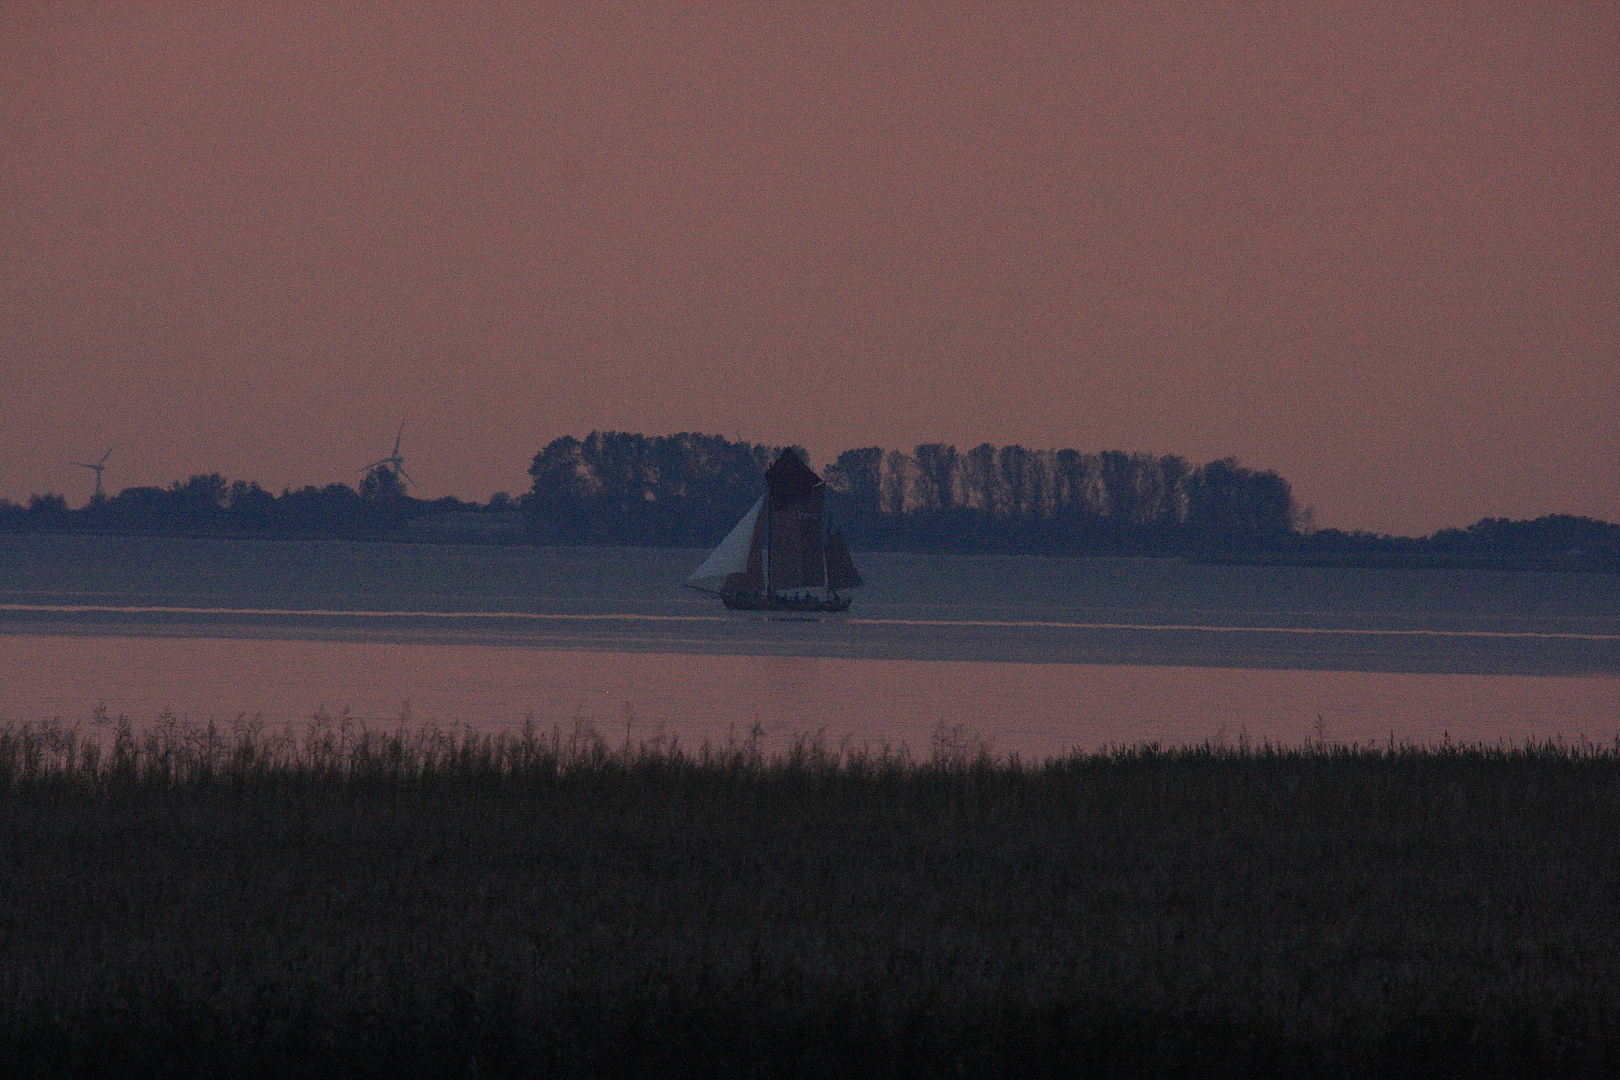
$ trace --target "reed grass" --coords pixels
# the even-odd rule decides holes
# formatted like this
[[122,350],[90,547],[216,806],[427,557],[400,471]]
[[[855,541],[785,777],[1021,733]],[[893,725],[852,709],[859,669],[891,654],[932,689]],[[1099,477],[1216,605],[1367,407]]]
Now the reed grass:
[[996,757],[974,739],[943,730],[925,753],[801,742],[768,755],[757,730],[709,747],[609,740],[585,725],[496,736],[406,723],[375,730],[338,714],[293,728],[98,717],[88,726],[0,724],[0,1070],[10,1075],[282,1075],[337,1070],[358,1075],[1324,1075],[1590,1075],[1620,1067],[1620,747],[1603,745],[1126,748],[1036,762]]

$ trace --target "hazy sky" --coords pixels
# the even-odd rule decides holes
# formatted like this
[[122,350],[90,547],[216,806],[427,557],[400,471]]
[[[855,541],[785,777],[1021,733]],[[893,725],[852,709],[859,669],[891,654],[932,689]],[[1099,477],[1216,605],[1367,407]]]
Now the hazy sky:
[[82,502],[93,478],[66,463],[117,445],[106,478],[113,489],[211,470],[280,486],[357,480],[404,419],[407,466],[429,494],[523,490],[531,455],[554,436],[598,429],[705,432],[808,445],[819,458],[850,446],[941,441],[1228,456],[1283,472],[1324,524],[1419,532],[1487,516],[1574,512],[1620,520],[1620,8],[1611,3],[1393,4],[561,4],[9,3],[0,19],[0,497],[59,490]]

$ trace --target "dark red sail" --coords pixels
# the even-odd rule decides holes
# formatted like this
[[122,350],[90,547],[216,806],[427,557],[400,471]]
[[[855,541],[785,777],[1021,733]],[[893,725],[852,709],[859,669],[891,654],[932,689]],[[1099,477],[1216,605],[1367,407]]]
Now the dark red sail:
[[825,494],[825,483],[804,461],[794,449],[783,450],[766,473],[771,514],[770,520],[769,581],[772,589],[794,589],[823,586],[826,582],[822,535]]

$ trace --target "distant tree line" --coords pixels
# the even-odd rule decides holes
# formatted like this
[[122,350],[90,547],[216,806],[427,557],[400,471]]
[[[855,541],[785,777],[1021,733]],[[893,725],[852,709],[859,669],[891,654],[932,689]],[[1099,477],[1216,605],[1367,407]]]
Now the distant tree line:
[[935,547],[957,537],[955,546],[986,550],[1167,552],[1236,541],[1252,542],[1283,536],[1295,527],[1298,513],[1288,481],[1273,472],[1248,469],[1230,458],[1197,466],[1180,457],[1117,452],[1085,453],[1071,449],[1041,450],[983,444],[966,451],[938,443],[917,445],[911,453],[870,447],[843,452],[826,470],[829,488],[843,508],[853,535],[880,545]]
[[427,501],[408,497],[391,473],[385,480],[369,474],[358,490],[341,483],[285,490],[278,496],[252,482],[229,482],[219,474],[204,474],[164,488],[146,486],[126,488],[114,496],[93,500],[83,508],[71,509],[60,495],[34,495],[25,506],[0,499],[0,529],[9,532],[121,532],[154,534],[219,535],[255,534],[368,538],[389,536],[415,518],[438,513],[481,509],[452,497]]
[[[856,549],[1184,555],[1201,558],[1363,565],[1569,565],[1620,569],[1620,525],[1564,514],[1523,521],[1491,519],[1417,538],[1309,528],[1286,480],[1275,472],[1249,468],[1230,458],[1197,465],[1177,456],[982,445],[963,451],[949,444],[927,443],[906,451],[869,447],[843,451],[821,470],[827,481],[829,511]],[[452,498],[416,500],[386,464],[372,468],[357,489],[340,483],[272,493],[253,483],[202,474],[164,488],[137,486],[73,510],[60,495],[33,496],[25,506],[0,500],[0,530],[11,532],[114,532],[443,539],[702,547],[715,543],[757,498],[777,448],[691,432],[657,437],[619,431],[556,439],[533,456],[530,491],[516,500],[500,494],[483,505]],[[512,526],[498,533],[419,526],[497,515]]]
[[[1550,564],[1620,569],[1620,525],[1562,514],[1521,522],[1495,518],[1417,539],[1311,528],[1284,477],[1227,459],[1196,465],[1176,456],[981,445],[964,452],[949,444],[929,443],[908,452],[871,447],[843,451],[822,470],[829,488],[829,510],[857,549],[1168,555],[1335,564]],[[695,433],[653,437],[630,433],[594,432],[584,439],[561,437],[542,449],[531,464],[532,489],[522,502],[532,537],[543,542],[705,546],[716,541],[758,496],[763,471],[777,449]]]
[[717,541],[760,495],[773,448],[707,435],[688,433],[654,437],[622,432],[592,432],[584,439],[558,438],[537,453],[528,471],[534,482],[523,504],[534,537],[542,541],[575,544],[616,544],[699,546]]
[[[1295,524],[1296,510],[1289,484],[1275,473],[1248,469],[1229,459],[1195,467],[1180,457],[981,446],[965,452],[938,442],[903,452],[872,447],[845,451],[824,469],[831,511],[857,547],[1052,551],[1111,550],[1166,552],[1237,537],[1256,538],[1287,534]],[[525,505],[542,539],[568,543],[704,544],[715,541],[757,497],[773,448],[692,433],[653,437],[630,433],[594,432],[584,439],[560,437],[537,454],[529,471],[534,483]]]
[[1589,568],[1620,572],[1620,524],[1575,515],[1548,515],[1530,520],[1486,518],[1464,528],[1446,528],[1426,537],[1407,537],[1328,529],[1293,536],[1274,553],[1304,563],[1373,566],[1419,566],[1546,567]]

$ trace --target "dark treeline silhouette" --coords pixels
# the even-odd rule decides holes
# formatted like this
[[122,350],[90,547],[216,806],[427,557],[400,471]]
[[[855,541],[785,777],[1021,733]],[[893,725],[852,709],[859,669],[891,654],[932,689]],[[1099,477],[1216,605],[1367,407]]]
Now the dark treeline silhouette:
[[[1288,535],[1297,515],[1288,482],[1274,473],[1254,471],[1228,459],[1197,467],[1177,457],[980,446],[964,453],[947,444],[923,444],[909,453],[872,447],[845,451],[825,469],[832,513],[856,545],[867,548],[1174,553],[1196,545]],[[535,482],[526,505],[541,539],[567,543],[705,544],[714,542],[758,496],[761,474],[775,449],[696,433],[656,437],[616,432],[594,432],[585,439],[561,438],[539,451],[529,471]]]
[[1572,515],[1548,515],[1531,520],[1483,519],[1467,527],[1443,529],[1430,536],[1414,538],[1327,529],[1293,536],[1273,553],[1255,553],[1266,562],[1287,561],[1308,564],[1363,566],[1460,566],[1589,569],[1620,571],[1620,524]]
[[[1285,479],[1272,471],[1253,470],[1229,458],[1197,466],[1177,456],[980,446],[966,450],[934,442],[904,452],[872,447],[844,451],[823,468],[829,491],[829,512],[858,549],[1181,555],[1211,559],[1362,565],[1521,565],[1620,569],[1620,525],[1561,514],[1523,522],[1492,519],[1418,539],[1310,528]],[[535,483],[524,503],[533,537],[544,542],[704,546],[716,542],[759,494],[761,473],[776,449],[692,433],[657,437],[595,431],[583,440],[560,437],[537,454],[529,471]]]
[[604,543],[667,546],[700,546],[717,541],[760,495],[772,448],[692,433],[653,437],[622,432],[593,432],[583,440],[563,436],[537,453],[529,470],[534,485],[523,504],[535,537],[541,541],[576,544]]
[[369,538],[387,536],[407,525],[412,519],[439,513],[480,509],[457,499],[417,500],[405,494],[394,476],[368,475],[358,490],[342,484],[286,490],[278,496],[249,481],[228,482],[220,474],[205,474],[167,487],[133,487],[73,510],[60,495],[33,496],[25,507],[0,500],[0,529],[11,532],[116,532],[196,535],[228,535],[251,534]]
[[[871,447],[846,450],[824,467],[830,514],[857,549],[1068,554],[1182,555],[1199,559],[1341,565],[1466,565],[1620,570],[1620,525],[1563,514],[1524,521],[1492,519],[1418,538],[1311,529],[1283,476],[1225,459],[1198,465],[1176,456],[981,445],[967,450],[930,442],[908,452]],[[716,543],[762,491],[762,475],[778,448],[693,433],[653,436],[618,431],[555,439],[532,458],[530,492],[515,500],[499,494],[484,506],[451,498],[413,499],[387,464],[374,467],[357,489],[338,484],[272,493],[252,483],[203,474],[164,488],[138,486],[74,510],[58,495],[33,496],[25,507],[0,500],[0,530],[11,532],[122,532],[197,535],[264,535],[702,547]]]
[[1048,552],[1085,551],[1165,554],[1240,543],[1251,546],[1291,534],[1298,516],[1289,484],[1276,473],[1249,469],[1230,459],[1196,466],[1177,456],[996,447],[987,443],[963,452],[948,444],[922,444],[909,453],[872,447],[843,452],[826,470],[828,485],[854,539],[869,546]]

